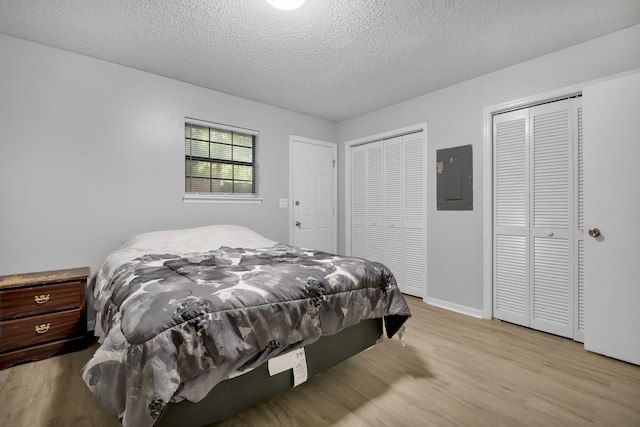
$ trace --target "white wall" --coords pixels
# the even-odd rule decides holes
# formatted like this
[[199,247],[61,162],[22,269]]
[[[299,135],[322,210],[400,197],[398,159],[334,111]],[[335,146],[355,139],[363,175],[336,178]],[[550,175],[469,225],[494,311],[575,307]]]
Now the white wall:
[[[248,225],[270,239],[288,242],[288,210],[278,208],[278,199],[288,197],[288,155],[290,134],[328,141],[335,141],[335,123],[254,102],[87,57],[0,35],[0,213],[0,275],[89,265],[94,273],[109,252],[133,234],[154,230],[180,228],[220,223]],[[263,204],[185,204],[182,200],[184,189],[184,116],[259,130],[260,192],[264,199]]]
[[[483,155],[483,111],[485,107],[523,98],[615,74],[640,67],[640,26],[634,26],[612,34],[541,57],[359,117],[338,123],[337,139],[343,142],[419,123],[427,122],[428,187],[427,250],[427,298],[448,303],[477,312],[483,309]],[[473,145],[474,211],[436,211],[436,177],[435,166],[436,150],[466,144]],[[344,188],[339,195],[339,248],[344,252],[344,207],[346,202]],[[339,163],[339,180],[344,181],[344,162]]]
[[[249,226],[273,240],[288,241],[288,210],[278,208],[278,199],[288,197],[288,142],[290,134],[321,140],[342,142],[424,122],[428,123],[428,297],[476,310],[483,310],[482,267],[483,211],[482,176],[483,108],[580,83],[640,67],[640,26],[636,26],[478,78],[337,124],[56,49],[0,35],[0,227],[0,275],[89,265],[94,273],[105,256],[122,241],[136,233],[159,229],[179,228],[218,223],[235,223]],[[183,116],[260,130],[261,193],[265,201],[260,205],[214,204],[184,204],[181,199],[183,192]],[[435,205],[435,150],[465,144],[473,144],[474,168],[474,210],[470,212],[437,211]],[[344,253],[344,190],[339,183],[339,251]],[[339,162],[339,181],[344,183],[344,162]]]

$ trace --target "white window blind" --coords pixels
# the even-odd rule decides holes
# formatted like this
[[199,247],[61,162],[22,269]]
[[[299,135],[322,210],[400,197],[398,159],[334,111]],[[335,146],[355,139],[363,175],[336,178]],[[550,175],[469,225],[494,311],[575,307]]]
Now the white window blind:
[[259,200],[258,185],[258,166],[256,158],[258,133],[257,131],[186,118],[185,126],[185,200],[226,200],[230,201]]

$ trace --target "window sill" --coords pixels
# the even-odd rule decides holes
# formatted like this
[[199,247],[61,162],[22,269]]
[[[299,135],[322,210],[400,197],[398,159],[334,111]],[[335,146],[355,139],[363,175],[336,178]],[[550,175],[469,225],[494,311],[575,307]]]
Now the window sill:
[[258,196],[223,195],[193,193],[189,193],[183,195],[183,203],[239,203],[258,204],[262,203],[262,198]]

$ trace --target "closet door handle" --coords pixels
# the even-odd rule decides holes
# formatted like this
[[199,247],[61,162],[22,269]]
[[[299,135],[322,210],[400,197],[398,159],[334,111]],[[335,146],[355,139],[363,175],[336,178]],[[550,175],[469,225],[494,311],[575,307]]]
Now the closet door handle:
[[596,238],[600,236],[601,234],[600,230],[597,228],[591,228],[588,230],[588,234],[592,237]]

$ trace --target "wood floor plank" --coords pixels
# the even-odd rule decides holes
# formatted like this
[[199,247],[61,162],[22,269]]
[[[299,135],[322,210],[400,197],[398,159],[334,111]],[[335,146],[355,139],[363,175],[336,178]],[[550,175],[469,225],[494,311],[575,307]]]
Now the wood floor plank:
[[[397,339],[387,340],[299,386],[223,422],[219,427],[334,426],[345,427],[426,426],[640,426],[640,367],[585,351],[580,343],[498,321],[476,319],[424,304],[420,299],[407,297],[414,317],[408,322],[407,347],[402,347]],[[0,371],[0,425],[38,427],[61,426],[115,427],[120,425],[116,418],[107,413],[82,382],[79,372],[94,352],[94,348]]]

